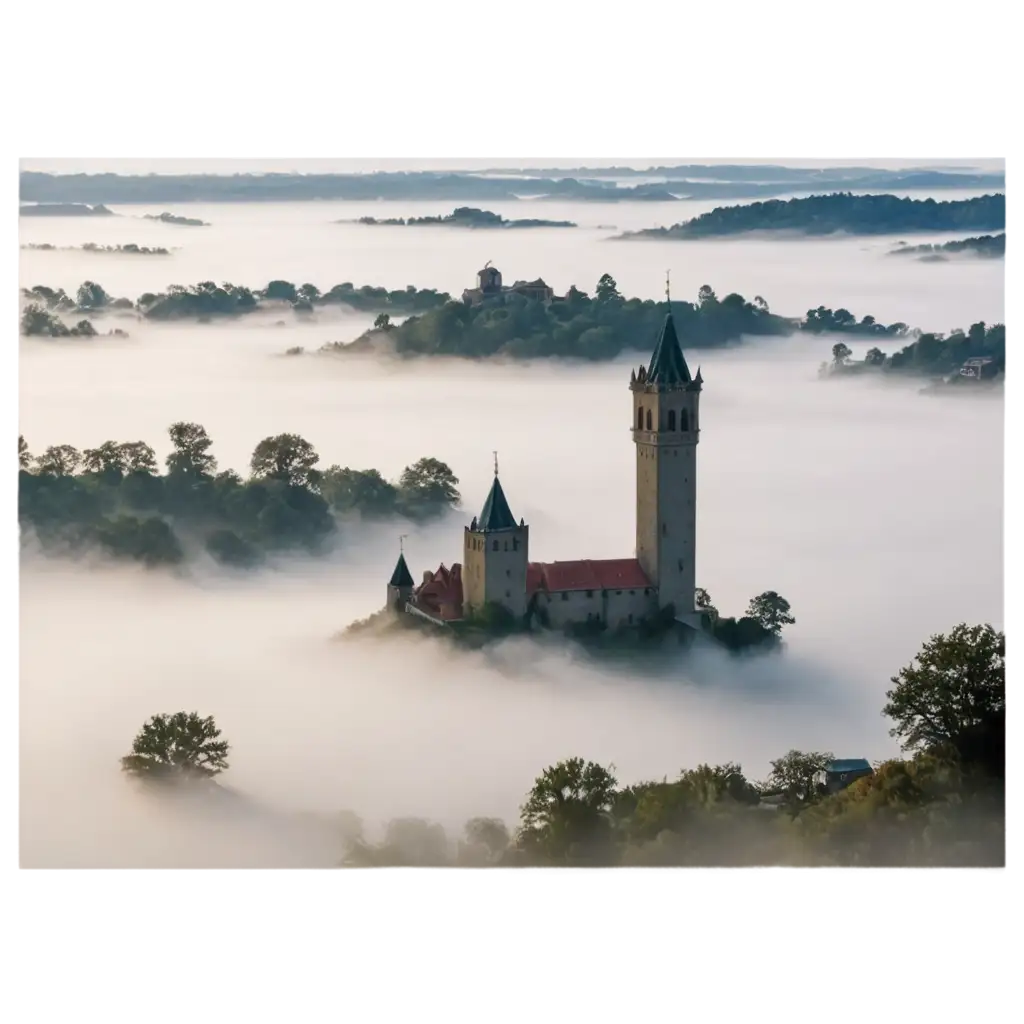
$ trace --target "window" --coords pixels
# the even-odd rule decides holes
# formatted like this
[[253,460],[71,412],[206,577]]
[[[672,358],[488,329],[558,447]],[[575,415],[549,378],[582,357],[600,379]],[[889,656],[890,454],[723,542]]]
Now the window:
[[630,590],[629,592],[630,596],[635,596],[635,590]]
[[505,594],[505,596],[507,599],[511,597],[510,591],[506,591]]
[[508,552],[509,548],[508,541],[504,541],[504,550]]
[[662,536],[667,536],[667,523],[663,522],[662,525]]
[[633,614],[629,614],[628,617],[628,623],[631,624],[633,623]]
[[586,597],[588,598],[592,598],[593,596],[593,591],[591,590],[587,590],[586,593]]
[[675,410],[670,410],[668,413],[668,431],[675,431],[676,427],[676,415]]
[[512,543],[513,547],[513,551],[517,551],[519,546],[518,542],[518,538],[513,538]]
[[562,592],[561,597],[562,601],[567,601],[569,597],[569,596],[568,592]]
[[617,596],[621,596],[622,592],[621,590],[616,590],[615,593]]
[[507,578],[510,578],[511,574],[511,572],[510,570],[506,570],[506,574]]
[[680,413],[680,430],[685,432],[689,431],[688,411],[684,409]]
[[498,540],[494,540],[492,544],[492,550],[494,551],[498,551],[499,549],[499,542]]
[[637,429],[642,429],[644,421],[644,410],[642,406],[639,406],[637,412]]
[[651,411],[648,409],[646,412],[646,428],[649,432],[652,428],[652,418]]
[[678,571],[681,572],[683,571],[683,560],[679,558],[678,563]]

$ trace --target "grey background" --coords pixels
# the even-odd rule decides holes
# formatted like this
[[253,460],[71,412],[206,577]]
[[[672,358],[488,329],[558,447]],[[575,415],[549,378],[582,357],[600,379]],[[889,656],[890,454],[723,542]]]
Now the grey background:
[[[0,154],[52,151],[407,151],[942,152],[1024,150],[1020,11],[252,11],[0,11]],[[568,1021],[1016,1020],[1020,884],[486,884],[481,880],[136,874],[61,877],[0,873],[0,982],[4,1021],[303,1021],[307,1020]],[[0,811],[0,837],[12,853],[16,695],[14,674],[0,671]],[[7,344],[0,385],[14,382],[15,237],[8,183],[0,273]],[[7,658],[12,631],[0,634]]]

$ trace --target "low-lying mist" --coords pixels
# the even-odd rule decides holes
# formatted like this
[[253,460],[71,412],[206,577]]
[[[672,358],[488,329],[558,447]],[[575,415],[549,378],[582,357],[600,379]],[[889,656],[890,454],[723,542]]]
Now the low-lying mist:
[[[329,558],[284,560],[274,569],[239,577],[197,563],[181,576],[23,554],[21,577],[21,841],[24,866],[321,866],[339,862],[341,835],[303,815],[355,811],[371,833],[391,817],[433,818],[455,833],[468,816],[495,815],[514,825],[519,804],[544,766],[571,755],[613,764],[622,783],[674,774],[701,761],[737,761],[756,779],[788,748],[829,749],[843,757],[879,758],[897,753],[880,712],[890,676],[913,657],[924,639],[961,621],[1002,624],[1002,399],[924,397],[919,382],[818,381],[814,374],[834,338],[774,340],[722,352],[686,353],[705,378],[699,454],[698,577],[724,615],[741,613],[752,595],[774,588],[791,602],[796,619],[784,653],[745,661],[697,653],[654,675],[597,663],[577,649],[515,641],[483,653],[454,653],[436,639],[336,642],[333,634],[381,606],[402,533],[412,574],[461,559],[462,524],[477,512],[489,485],[494,448],[512,511],[531,525],[531,557],[542,560],[633,554],[634,467],[627,365],[504,365],[433,361],[400,364],[341,357],[274,358],[286,347],[324,342],[323,327],[191,326],[140,327],[128,342],[99,340],[84,347],[22,340],[20,428],[34,453],[59,442],[87,448],[108,440],[145,440],[165,456],[170,422],[193,419],[207,427],[222,467],[244,471],[259,439],[288,430],[307,437],[327,464],[378,468],[391,479],[421,455],[438,456],[460,476],[465,513],[419,529],[403,523],[347,527]],[[233,748],[224,784],[245,799],[216,808],[153,802],[120,774],[118,763],[144,720],[154,713],[193,709],[214,716]]]

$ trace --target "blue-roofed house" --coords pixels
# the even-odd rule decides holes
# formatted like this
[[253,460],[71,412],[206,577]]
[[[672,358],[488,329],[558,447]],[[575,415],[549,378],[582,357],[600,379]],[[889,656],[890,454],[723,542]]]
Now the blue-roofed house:
[[829,763],[823,773],[823,782],[830,793],[835,793],[845,788],[860,778],[873,774],[873,770],[869,762],[865,759],[836,759]]

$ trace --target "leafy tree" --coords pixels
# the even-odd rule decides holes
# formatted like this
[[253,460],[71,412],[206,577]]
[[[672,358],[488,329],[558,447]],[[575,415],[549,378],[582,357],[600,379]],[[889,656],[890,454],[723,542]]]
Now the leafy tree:
[[699,587],[695,589],[695,605],[698,610],[708,613],[712,621],[718,618],[719,613],[717,609],[713,604],[709,592],[704,588]]
[[758,622],[763,628],[776,636],[781,635],[783,625],[792,625],[796,621],[790,613],[791,608],[789,602],[774,591],[767,591],[752,599],[748,606],[747,615]]
[[373,325],[374,329],[386,331],[392,327],[390,316],[386,313],[379,313],[375,319]]
[[311,303],[315,302],[320,297],[320,291],[316,286],[310,283],[305,283],[298,288],[298,294],[301,298],[306,300]]
[[506,824],[497,818],[477,817],[467,821],[464,830],[465,841],[460,843],[459,862],[467,866],[480,866],[498,863],[510,848],[511,837]]
[[832,752],[804,752],[794,749],[778,760],[771,761],[771,771],[764,785],[764,791],[771,793],[784,793],[789,800],[805,802],[814,800],[819,794],[816,778],[834,759]]
[[913,662],[892,678],[893,688],[886,693],[888,701],[881,713],[895,722],[890,735],[900,738],[904,750],[952,752],[965,767],[979,766],[998,777],[1003,777],[1005,757],[1005,635],[986,624],[970,626],[961,622],[948,635],[934,634],[923,646]]
[[71,476],[81,463],[82,457],[78,450],[68,444],[48,447],[36,461],[37,469],[39,473],[59,477]]
[[232,530],[220,529],[212,532],[206,540],[206,549],[215,560],[225,565],[237,568],[249,568],[258,564],[262,561],[261,552]]
[[155,473],[157,469],[157,464],[154,450],[148,445],[141,441],[120,444],[120,453],[124,463],[124,470],[129,473]]
[[705,284],[701,286],[698,292],[698,304],[702,309],[713,306],[717,303],[717,297],[714,291],[710,286]]
[[128,558],[139,561],[148,566],[172,565],[181,562],[184,556],[180,543],[168,523],[159,517],[140,518],[122,515],[111,519],[105,519],[95,526],[91,535],[109,554],[119,558]]
[[293,487],[305,487],[318,481],[319,475],[313,468],[320,459],[310,442],[295,434],[281,434],[261,441],[254,450],[250,465],[253,478],[279,480]]
[[20,469],[28,469],[32,463],[33,459],[23,435],[19,434],[18,445],[18,457]]
[[434,458],[424,457],[405,469],[399,479],[400,499],[403,509],[411,514],[434,514],[457,505],[461,499],[457,486],[459,481],[448,465]]
[[110,298],[101,285],[86,280],[78,289],[76,299],[78,307],[91,310],[102,309],[110,302]]
[[597,301],[602,302],[607,302],[615,300],[620,300],[622,297],[618,290],[616,280],[609,274],[605,273],[600,278],[597,284],[595,292]]
[[127,460],[121,446],[115,442],[106,441],[97,449],[87,449],[82,452],[82,464],[85,470],[92,473],[103,474],[120,478],[127,466]]
[[838,342],[832,348],[833,362],[835,366],[840,367],[846,364],[852,355],[852,351],[844,342]]
[[587,860],[607,858],[612,838],[612,823],[610,814],[616,793],[617,782],[609,770],[595,763],[572,758],[548,768],[537,778],[526,802],[521,809],[521,824],[518,837],[520,845],[527,849],[539,851],[549,861]]
[[281,280],[274,280],[269,283],[263,293],[264,297],[269,300],[282,300],[290,302],[294,302],[298,296],[296,287],[293,283]]
[[229,742],[220,739],[221,733],[212,717],[201,718],[196,712],[178,712],[172,715],[158,714],[147,721],[133,742],[131,752],[121,759],[122,770],[142,778],[164,781],[174,779],[208,779],[228,769]]
[[770,312],[769,306],[766,300],[761,295],[755,296],[753,301],[755,306],[756,306],[761,310],[766,313]]
[[885,360],[885,353],[877,347],[873,347],[866,352],[865,361],[868,365],[875,366],[880,366],[884,364]]
[[395,514],[399,489],[384,479],[378,470],[355,470],[334,465],[324,471],[320,484],[321,493],[331,506],[341,512],[356,511],[367,517],[381,517]]
[[203,426],[195,423],[176,422],[168,430],[174,450],[165,460],[169,473],[173,475],[183,475],[193,479],[199,479],[212,476],[216,471],[216,458],[208,452],[213,443]]

